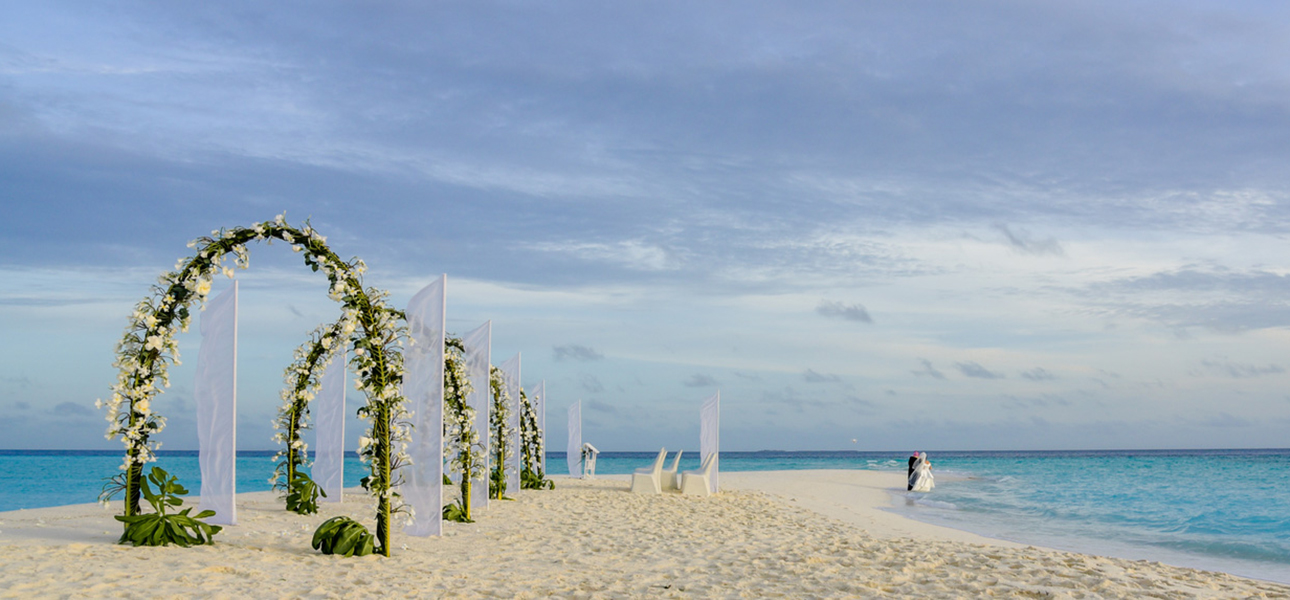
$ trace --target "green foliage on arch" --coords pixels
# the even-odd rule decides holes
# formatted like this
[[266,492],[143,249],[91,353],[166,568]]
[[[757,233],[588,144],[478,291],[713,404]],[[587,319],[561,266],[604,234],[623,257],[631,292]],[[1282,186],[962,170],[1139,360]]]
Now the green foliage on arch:
[[489,499],[510,499],[505,496],[507,491],[506,475],[508,459],[514,455],[515,449],[511,447],[511,441],[514,430],[509,426],[511,410],[511,399],[507,388],[503,371],[495,366],[490,366],[490,390],[492,394],[492,403],[489,416],[490,426],[490,461],[491,465]]
[[554,489],[554,482],[545,476],[541,458],[545,447],[544,433],[539,426],[534,401],[530,399],[525,391],[521,388],[520,395],[520,404],[521,480],[521,489]]
[[465,349],[461,339],[449,336],[446,340],[445,351],[444,390],[445,417],[444,424],[448,464],[459,477],[460,499],[456,505],[445,507],[443,514],[444,519],[460,522],[472,522],[471,490],[474,481],[483,477],[484,457],[482,452],[483,446],[479,432],[475,429],[476,411],[466,402],[473,389],[464,358]]

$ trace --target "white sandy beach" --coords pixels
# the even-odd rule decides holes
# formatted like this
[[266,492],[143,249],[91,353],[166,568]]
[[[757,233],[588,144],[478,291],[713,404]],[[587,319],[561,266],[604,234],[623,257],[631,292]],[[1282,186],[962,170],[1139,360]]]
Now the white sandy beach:
[[343,558],[320,555],[308,546],[313,531],[323,520],[342,513],[371,525],[372,508],[364,495],[350,493],[343,504],[324,504],[321,514],[305,517],[285,512],[274,492],[239,495],[239,525],[221,531],[215,545],[195,548],[135,548],[117,545],[119,502],[110,511],[93,504],[0,513],[0,597],[96,597],[361,598],[389,595],[400,597],[612,598],[631,597],[843,597],[1252,598],[1290,598],[1290,586],[1148,562],[1123,560],[1025,547],[909,520],[881,509],[891,504],[890,489],[904,489],[901,473],[836,470],[721,474],[723,493],[710,498],[630,495],[625,475],[586,481],[557,478],[554,491],[524,492],[514,502],[496,502],[471,525],[447,524],[443,538],[396,537],[394,557]]

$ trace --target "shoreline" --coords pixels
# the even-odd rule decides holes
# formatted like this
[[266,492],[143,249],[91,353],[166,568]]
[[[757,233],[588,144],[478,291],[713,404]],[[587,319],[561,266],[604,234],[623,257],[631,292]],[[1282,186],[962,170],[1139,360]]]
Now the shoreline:
[[263,596],[364,597],[380,592],[398,596],[617,597],[730,597],[749,596],[874,597],[979,596],[983,594],[1122,597],[1157,595],[1222,598],[1235,596],[1290,598],[1290,586],[1214,572],[1024,546],[917,521],[889,511],[891,482],[903,480],[900,473],[873,471],[764,471],[721,473],[722,494],[704,498],[671,493],[655,496],[629,494],[627,476],[610,474],[591,481],[557,477],[555,491],[521,491],[514,502],[495,502],[471,524],[446,523],[442,538],[412,538],[396,529],[393,557],[340,558],[320,555],[308,546],[314,527],[331,516],[346,514],[371,527],[371,505],[366,495],[347,492],[343,503],[322,503],[320,515],[302,516],[285,512],[275,491],[238,494],[238,524],[218,533],[215,545],[191,548],[135,548],[117,545],[119,501],[110,510],[87,504],[0,513],[0,597],[141,594],[177,597]]
[[915,502],[906,496],[904,472],[862,470],[876,475],[852,476],[856,471],[840,469],[794,471],[767,471],[781,480],[779,487],[791,483],[791,493],[776,492],[776,485],[739,476],[763,472],[721,473],[722,483],[765,492],[823,515],[856,525],[877,537],[908,537],[949,541],[957,541],[1010,548],[1032,547],[1053,552],[1068,552],[1128,560],[1161,562],[1176,567],[1221,572],[1240,577],[1290,586],[1290,565],[1278,570],[1271,566],[1259,570],[1253,561],[1184,553],[1167,549],[1138,546],[1093,538],[1065,538],[1040,541],[1017,541],[918,518],[909,510],[902,510],[901,502],[912,508]]

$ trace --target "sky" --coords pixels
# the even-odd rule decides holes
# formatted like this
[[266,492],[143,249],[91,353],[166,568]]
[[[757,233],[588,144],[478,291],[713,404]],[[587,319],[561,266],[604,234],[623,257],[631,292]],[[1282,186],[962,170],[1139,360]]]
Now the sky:
[[[399,307],[442,272],[448,274],[448,331],[459,334],[492,320],[494,365],[520,352],[525,386],[547,382],[549,447],[563,449],[567,406],[582,401],[584,439],[605,450],[697,449],[699,404],[720,390],[723,450],[955,450],[1290,447],[1290,238],[1290,6],[1264,2],[488,2],[1,2],[0,43],[0,448],[119,449],[94,401],[111,394],[113,351],[133,306],[199,235],[275,218],[314,225],[339,255],[366,260],[365,285],[387,290]],[[251,247],[251,269],[240,272],[239,448],[268,449],[283,371],[309,330],[340,315],[321,278],[280,244]],[[184,362],[155,406],[169,419],[163,449],[196,449],[191,383],[201,336],[180,336]]]

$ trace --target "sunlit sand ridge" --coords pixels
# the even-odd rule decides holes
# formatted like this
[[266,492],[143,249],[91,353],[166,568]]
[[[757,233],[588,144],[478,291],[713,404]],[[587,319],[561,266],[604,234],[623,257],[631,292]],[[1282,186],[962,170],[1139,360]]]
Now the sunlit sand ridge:
[[111,510],[85,505],[0,513],[0,597],[86,596],[257,597],[490,596],[534,598],[556,595],[568,597],[976,597],[988,595],[1036,597],[1290,598],[1290,586],[1154,563],[1107,558],[1024,547],[907,520],[879,509],[891,502],[887,490],[902,485],[902,474],[866,471],[722,473],[722,494],[711,497],[633,495],[623,475],[585,481],[557,478],[555,491],[522,492],[515,502],[496,502],[472,524],[447,523],[443,538],[396,536],[394,557],[344,558],[320,555],[308,546],[313,531],[323,520],[340,513],[362,518],[372,512],[364,495],[352,493],[343,504],[323,504],[321,514],[306,517],[287,513],[271,491],[239,496],[239,525],[220,532],[214,546],[190,548],[132,548],[113,544],[119,531]]

